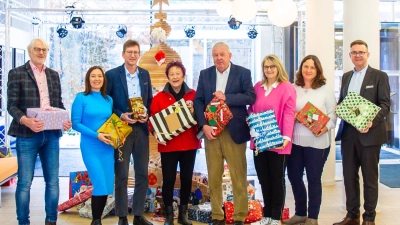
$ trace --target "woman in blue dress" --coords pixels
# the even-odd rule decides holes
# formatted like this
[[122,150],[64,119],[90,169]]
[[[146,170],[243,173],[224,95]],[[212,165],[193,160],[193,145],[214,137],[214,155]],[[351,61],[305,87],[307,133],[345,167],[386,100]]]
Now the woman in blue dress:
[[89,174],[93,186],[92,199],[92,211],[93,219],[91,225],[101,225],[101,216],[107,200],[107,196],[113,193],[114,183],[114,148],[110,145],[111,141],[108,134],[98,133],[97,131],[106,120],[111,116],[113,101],[111,97],[106,95],[106,79],[102,67],[94,66],[87,71],[85,79],[85,91],[77,95],[72,105],[72,124],[73,129],[81,133],[81,140],[80,145],[82,157]]

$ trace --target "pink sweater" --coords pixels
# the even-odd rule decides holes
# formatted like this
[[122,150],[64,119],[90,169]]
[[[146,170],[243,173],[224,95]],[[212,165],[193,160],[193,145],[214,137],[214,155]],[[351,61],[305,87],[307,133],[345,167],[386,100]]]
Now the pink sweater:
[[[261,82],[257,82],[254,87],[256,95],[256,99],[255,103],[248,108],[248,113],[256,113],[263,112],[267,110],[274,109],[278,125],[283,135],[292,139],[292,137],[295,119],[296,97],[296,92],[293,86],[288,82],[284,82],[280,83],[277,87],[272,89],[268,96],[265,96],[266,91],[261,84]],[[291,154],[292,142],[288,142],[290,143],[282,150],[269,150],[274,151],[280,154]],[[251,142],[250,148],[255,149],[254,141],[252,139]]]

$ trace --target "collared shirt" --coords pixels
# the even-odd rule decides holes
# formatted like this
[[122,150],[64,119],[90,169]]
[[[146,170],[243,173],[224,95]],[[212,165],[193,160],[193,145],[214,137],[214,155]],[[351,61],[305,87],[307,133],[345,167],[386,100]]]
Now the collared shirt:
[[266,92],[265,91],[265,96],[268,96],[274,88],[275,88],[280,84],[277,82],[275,82],[268,88],[266,84],[262,84],[261,86],[263,87]]
[[129,73],[128,69],[124,65],[125,69],[127,82],[128,93],[128,97],[131,98],[137,97],[141,97],[141,92],[139,76],[139,72],[137,67],[136,66],[136,71],[132,74]]
[[43,67],[41,71],[30,61],[29,62],[30,66],[34,74],[39,91],[40,103],[40,108],[50,107],[51,106],[50,103],[49,93],[46,75],[45,71],[46,67],[44,64]]
[[216,91],[223,91],[221,92],[225,93],[227,83],[230,71],[231,65],[230,63],[228,67],[223,73],[221,73],[216,69],[217,78],[216,83]]
[[[265,92],[265,97],[266,97],[271,93],[273,89],[277,88],[279,84],[276,80],[272,85],[268,88],[266,84],[262,84],[261,87],[264,88]],[[285,140],[291,141],[291,138],[287,136],[283,136],[281,137]]]
[[348,92],[352,91],[358,94],[360,94],[360,90],[365,76],[368,65],[367,66],[358,72],[357,72],[354,67],[353,72],[353,74],[350,81],[348,88]]

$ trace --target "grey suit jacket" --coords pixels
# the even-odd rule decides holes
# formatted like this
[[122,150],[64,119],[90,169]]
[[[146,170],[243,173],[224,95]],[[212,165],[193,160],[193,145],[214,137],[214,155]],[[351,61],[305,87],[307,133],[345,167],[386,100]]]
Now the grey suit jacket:
[[[31,129],[19,123],[20,119],[24,116],[26,116],[26,108],[40,108],[40,98],[39,91],[34,74],[28,61],[23,65],[9,71],[7,87],[7,109],[9,113],[13,118],[11,125],[8,131],[8,135],[16,137],[31,137],[34,133]],[[50,101],[50,106],[65,109],[62,102],[60,81],[59,74],[55,71],[49,68],[45,69]],[[62,134],[61,130],[55,130],[61,135]]]
[[[379,112],[374,120],[372,126],[367,133],[364,134],[357,131],[357,136],[363,146],[380,145],[386,143],[387,139],[387,133],[385,123],[385,118],[389,112],[390,106],[390,89],[388,79],[388,75],[384,72],[373,68],[368,66],[360,91],[360,95],[373,103],[381,108],[380,112]],[[348,92],[348,87],[352,76],[354,71],[349,71],[344,74],[342,78],[342,84],[340,92],[340,97],[338,103],[339,105],[346,96]],[[343,120],[342,120],[335,140],[340,140],[345,126],[352,126]]]

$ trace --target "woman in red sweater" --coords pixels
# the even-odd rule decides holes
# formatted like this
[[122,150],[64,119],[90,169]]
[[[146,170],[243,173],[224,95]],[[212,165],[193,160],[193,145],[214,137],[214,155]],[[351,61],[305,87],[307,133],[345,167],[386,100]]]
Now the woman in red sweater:
[[[192,178],[197,149],[201,147],[200,141],[196,136],[198,129],[196,125],[187,130],[165,143],[161,143],[156,139],[158,143],[158,150],[161,155],[162,172],[163,176],[162,196],[165,205],[166,219],[164,225],[173,225],[174,220],[172,204],[173,202],[173,190],[176,178],[176,174],[178,161],[181,169],[180,171],[181,187],[180,192],[181,196],[179,209],[178,224],[189,225],[193,224],[188,219],[186,215],[189,198],[191,190]],[[166,108],[177,101],[184,99],[193,115],[193,100],[196,94],[195,90],[189,88],[184,81],[186,69],[181,62],[173,61],[166,66],[166,73],[168,82],[162,91],[157,94],[153,99],[150,110],[152,116]],[[153,126],[149,123],[150,130],[155,137]]]

